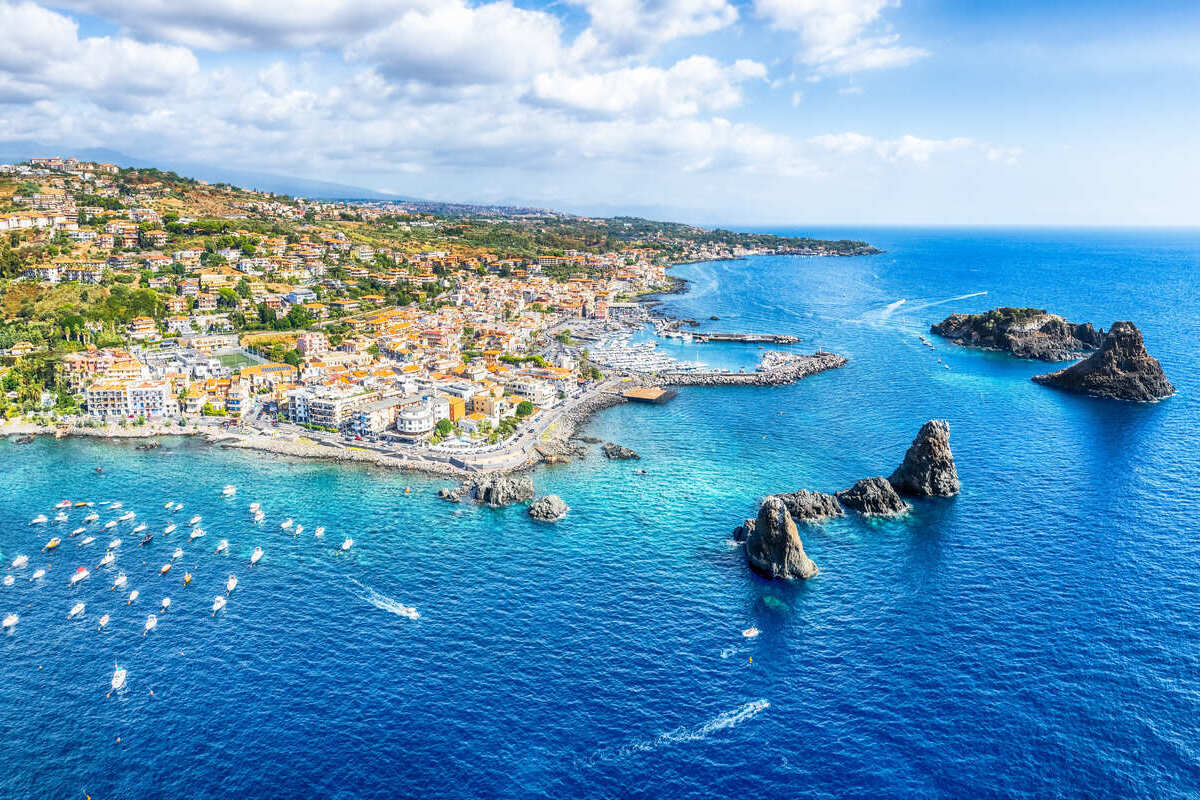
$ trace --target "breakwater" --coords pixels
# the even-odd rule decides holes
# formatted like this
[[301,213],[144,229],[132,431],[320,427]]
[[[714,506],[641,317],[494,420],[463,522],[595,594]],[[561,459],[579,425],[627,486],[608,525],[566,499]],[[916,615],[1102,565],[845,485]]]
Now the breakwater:
[[642,378],[648,383],[660,386],[771,386],[787,385],[815,374],[845,366],[847,360],[841,355],[819,351],[812,354],[798,354],[768,353],[758,371],[747,373],[715,370],[674,373],[662,373]]

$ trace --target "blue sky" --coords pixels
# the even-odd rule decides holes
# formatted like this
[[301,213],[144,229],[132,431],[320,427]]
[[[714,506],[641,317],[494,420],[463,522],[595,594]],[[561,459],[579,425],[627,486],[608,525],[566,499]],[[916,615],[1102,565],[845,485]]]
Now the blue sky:
[[1197,225],[1200,205],[1200,3],[962,2],[871,0],[559,0],[551,3],[463,0],[56,0],[44,3],[0,1],[0,142],[35,142],[57,151],[103,146],[167,166],[196,163],[322,179],[434,199],[533,204],[591,213],[629,213],[723,224],[1006,224]]

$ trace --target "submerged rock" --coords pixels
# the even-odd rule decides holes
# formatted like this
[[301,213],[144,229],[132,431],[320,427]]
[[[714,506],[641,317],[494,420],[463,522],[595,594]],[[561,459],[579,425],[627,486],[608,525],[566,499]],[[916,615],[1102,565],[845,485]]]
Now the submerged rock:
[[952,314],[940,323],[931,326],[930,331],[963,346],[1001,350],[1018,357],[1050,361],[1068,360],[1079,353],[1095,350],[1101,344],[1104,334],[1103,330],[1096,330],[1091,323],[1072,323],[1058,315],[1047,313],[1044,309],[1000,307],[981,314]]
[[529,507],[528,514],[538,520],[551,522],[560,519],[569,511],[569,507],[559,496],[552,494],[538,499]]
[[800,490],[792,493],[776,495],[784,504],[795,521],[808,522],[818,522],[828,518],[845,516],[837,497],[831,494],[805,490]]
[[882,477],[873,477],[860,480],[849,489],[838,492],[836,498],[843,505],[868,516],[897,516],[908,512],[911,508],[897,493],[890,482]]
[[621,460],[640,459],[640,455],[635,451],[629,448],[610,442],[603,444],[602,450],[605,457],[615,460]]
[[461,487],[449,488],[451,487],[443,487],[438,492],[437,496],[441,499],[451,502],[461,502],[462,498],[462,492]]
[[817,574],[818,569],[814,562],[805,554],[796,525],[781,498],[773,496],[767,498],[760,508],[753,528],[748,534],[744,548],[749,566],[766,577],[788,579],[800,578],[807,579]]
[[1062,370],[1032,377],[1033,382],[1069,391],[1132,402],[1147,402],[1159,400],[1174,394],[1175,388],[1167,379],[1158,360],[1150,356],[1145,349],[1142,334],[1132,322],[1120,321],[1114,323],[1097,352],[1080,362]]
[[918,496],[932,496],[947,497],[959,493],[960,485],[954,460],[949,444],[949,423],[944,420],[930,420],[923,425],[906,454],[903,462],[888,479],[893,487],[900,493]]

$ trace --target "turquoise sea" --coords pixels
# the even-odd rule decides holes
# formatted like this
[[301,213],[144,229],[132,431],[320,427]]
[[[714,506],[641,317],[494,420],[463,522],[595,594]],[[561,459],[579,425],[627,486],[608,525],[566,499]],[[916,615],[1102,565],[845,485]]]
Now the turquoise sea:
[[[519,507],[500,511],[448,505],[433,496],[445,482],[369,469],[272,458],[169,440],[159,451],[77,440],[0,443],[0,561],[14,585],[0,587],[0,614],[20,613],[18,625],[0,638],[0,798],[455,797],[705,798],[720,797],[1189,797],[1200,793],[1200,309],[1200,231],[862,229],[805,233],[866,238],[887,252],[858,259],[759,258],[678,267],[691,291],[666,299],[666,309],[716,330],[788,332],[849,358],[848,367],[781,388],[685,389],[667,406],[623,406],[600,413],[583,432],[638,449],[641,463],[590,458],[534,473],[538,493],[558,492],[573,509],[560,524],[533,523]],[[1101,325],[1131,318],[1180,393],[1159,404],[1137,406],[1063,394],[1028,381],[1043,365],[916,338],[949,312],[1031,304]],[[821,573],[804,584],[771,583],[750,575],[729,534],[766,493],[804,488],[832,491],[895,468],[922,422],[946,417],[964,489],[955,500],[920,502],[906,520],[873,523],[854,517],[800,530]],[[120,524],[116,563],[97,567],[112,530],[86,547],[67,537],[85,513],[72,508],[69,523],[28,524],[61,499],[120,502],[137,518]],[[754,345],[662,345],[684,356],[735,367],[755,363]],[[157,534],[173,518],[180,529],[140,549],[131,527],[142,520]],[[209,610],[231,572],[241,581],[221,613]],[[107,698],[114,662],[129,670],[125,688]],[[146,637],[141,628],[166,595],[173,603]],[[208,535],[188,544],[184,531],[195,513]],[[158,573],[177,545],[185,555],[165,578]],[[93,575],[72,588],[67,578],[83,564]],[[255,526],[246,507],[261,502],[267,519]],[[278,526],[289,516],[305,527],[298,537]],[[65,537],[60,550],[39,552],[49,535]],[[252,570],[247,559],[256,545],[267,554]],[[229,555],[213,555],[218,539],[229,539]]]

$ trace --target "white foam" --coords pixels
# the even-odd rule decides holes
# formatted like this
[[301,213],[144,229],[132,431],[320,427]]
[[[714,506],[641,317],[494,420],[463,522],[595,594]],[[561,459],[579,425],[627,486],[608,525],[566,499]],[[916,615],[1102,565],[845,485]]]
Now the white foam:
[[747,703],[733,710],[724,712],[698,726],[692,727],[683,726],[646,740],[630,743],[617,748],[602,749],[595,754],[594,759],[603,760],[611,760],[642,752],[651,752],[669,745],[703,740],[720,731],[731,728],[754,718],[771,706],[767,699],[759,699]]
[[354,579],[350,581],[364,591],[356,596],[380,610],[414,620],[419,618],[420,614],[415,607],[408,607],[396,600],[380,593]]

